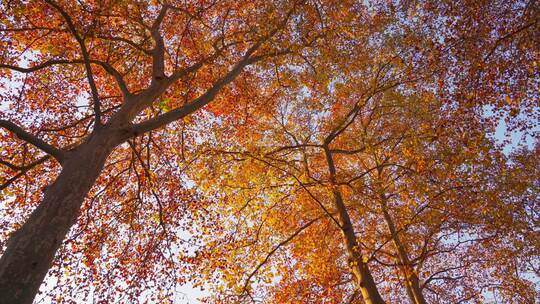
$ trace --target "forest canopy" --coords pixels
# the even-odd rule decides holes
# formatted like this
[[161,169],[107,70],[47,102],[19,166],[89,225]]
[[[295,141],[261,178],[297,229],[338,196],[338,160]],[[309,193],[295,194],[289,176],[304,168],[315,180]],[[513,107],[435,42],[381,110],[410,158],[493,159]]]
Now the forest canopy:
[[538,1],[292,0],[151,0],[0,0],[0,303],[185,303],[184,287],[201,290],[200,303],[537,303],[540,298],[540,7]]

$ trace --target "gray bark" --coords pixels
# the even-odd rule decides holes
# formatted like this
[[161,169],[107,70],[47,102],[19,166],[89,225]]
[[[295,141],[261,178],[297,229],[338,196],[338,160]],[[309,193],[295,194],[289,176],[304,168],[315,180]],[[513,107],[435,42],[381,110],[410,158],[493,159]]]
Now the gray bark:
[[109,131],[105,129],[94,134],[83,144],[74,151],[67,153],[61,172],[55,181],[47,188],[43,200],[20,229],[15,232],[8,241],[6,250],[0,259],[0,303],[32,303],[35,296],[52,263],[56,252],[71,227],[75,222],[84,199],[99,175],[109,154],[118,142],[118,138],[108,135]]

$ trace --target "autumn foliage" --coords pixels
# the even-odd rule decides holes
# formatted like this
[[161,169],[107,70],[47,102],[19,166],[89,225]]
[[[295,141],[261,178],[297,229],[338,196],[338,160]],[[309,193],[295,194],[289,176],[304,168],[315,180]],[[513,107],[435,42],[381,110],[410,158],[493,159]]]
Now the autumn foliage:
[[33,299],[57,303],[178,303],[184,285],[205,289],[203,303],[536,303],[540,295],[540,219],[539,106],[540,8],[537,1],[402,1],[280,0],[106,1],[2,0],[0,6],[0,195],[0,303],[32,303]]

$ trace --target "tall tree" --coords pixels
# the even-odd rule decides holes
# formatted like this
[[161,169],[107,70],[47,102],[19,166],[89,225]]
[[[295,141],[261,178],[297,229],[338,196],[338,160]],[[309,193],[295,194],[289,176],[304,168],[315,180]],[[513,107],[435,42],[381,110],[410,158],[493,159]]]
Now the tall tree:
[[[150,151],[151,134],[141,143],[137,139],[188,116],[211,102],[248,67],[267,60],[302,55],[305,48],[315,45],[323,29],[308,16],[317,9],[307,2],[198,2],[194,3],[170,2],[149,4],[145,1],[106,2],[58,2],[52,1],[2,2],[2,62],[0,66],[5,90],[1,126],[8,133],[3,133],[3,154],[10,178],[2,185],[3,189],[18,183],[20,177],[37,178],[33,183],[44,186],[42,196],[36,186],[30,199],[22,193],[11,192],[3,195],[7,199],[14,194],[16,204],[25,203],[24,215],[33,206],[37,207],[10,238],[0,261],[0,301],[8,303],[30,303],[36,294],[60,245],[79,214],[85,198],[93,186],[100,191],[104,184],[95,184],[104,168],[114,166],[113,172],[120,174],[137,163],[144,168],[139,185],[151,177],[150,160],[142,154]],[[45,164],[50,172],[41,178],[27,172]],[[159,205],[159,222],[163,222],[166,206]],[[131,162],[118,164],[131,152]],[[147,186],[160,204],[152,184]],[[17,82],[23,83],[20,87],[13,88]],[[127,142],[129,147],[117,147]],[[135,200],[142,201],[140,194]]]
[[[263,114],[255,103],[234,136],[215,135],[217,150],[204,163],[214,163],[220,154],[224,158],[195,179],[209,188],[217,199],[240,204],[226,208],[230,211],[221,239],[210,241],[208,256],[223,256],[204,265],[218,280],[214,300],[229,301],[263,299],[294,303],[318,300],[331,302],[356,301],[360,293],[353,286],[346,257],[347,250],[336,236],[341,230],[327,227],[340,227],[339,212],[332,204],[332,193],[340,193],[346,211],[362,242],[362,251],[371,263],[371,274],[379,283],[378,292],[391,302],[402,302],[401,286],[408,289],[411,303],[480,301],[493,286],[508,291],[514,283],[510,280],[501,282],[491,263],[504,256],[500,268],[515,266],[503,244],[507,237],[485,227],[488,213],[505,213],[504,208],[514,209],[493,192],[495,167],[508,167],[497,146],[489,139],[501,116],[506,116],[509,126],[529,130],[538,109],[533,103],[537,95],[529,89],[536,80],[530,62],[513,64],[534,54],[532,30],[537,22],[530,14],[537,9],[533,3],[516,3],[490,9],[489,4],[449,7],[445,4],[421,3],[410,9],[410,18],[363,32],[359,24],[339,42],[329,47],[331,63],[307,77],[300,77],[283,67],[277,85],[286,88],[286,93],[277,94],[271,102],[265,99]],[[500,85],[504,76],[485,63],[495,59],[520,71],[508,77],[514,80],[502,92]],[[534,294],[535,284],[522,278],[519,283],[527,288],[508,297],[522,300]],[[454,26],[470,21],[479,37],[470,37]],[[515,30],[493,28],[488,21],[509,20]],[[233,260],[235,255],[240,262],[227,269],[211,266]],[[497,244],[499,250],[487,251],[488,244]],[[407,32],[407,25],[425,30]],[[395,26],[407,34],[385,28]],[[514,61],[502,53],[516,55]],[[520,12],[516,20],[510,12]],[[498,116],[488,117],[493,110]],[[327,170],[333,162],[335,170]]]
[[[504,196],[502,172],[513,167],[482,130],[482,117],[471,112],[466,116],[459,110],[452,113],[430,94],[421,99],[391,91],[362,106],[355,123],[351,123],[330,149],[325,150],[324,145],[313,140],[319,138],[318,129],[306,122],[294,121],[304,113],[314,121],[320,119],[334,121],[333,116],[322,116],[314,111],[308,115],[310,102],[292,101],[272,119],[260,122],[260,129],[250,125],[250,132],[240,138],[257,138],[260,142],[246,152],[228,138],[219,150],[211,152],[203,163],[212,164],[211,169],[201,170],[198,181],[227,206],[219,205],[219,210],[227,211],[223,229],[209,236],[208,256],[214,257],[204,267],[210,276],[217,275],[217,299],[224,302],[262,298],[272,301],[309,301],[317,297],[329,302],[346,300],[359,297],[361,288],[369,288],[368,284],[356,285],[355,261],[371,265],[369,275],[378,279],[379,285],[373,288],[391,302],[438,302],[480,301],[491,288],[505,290],[509,298],[521,299],[534,298],[534,281],[528,281],[527,276],[534,276],[534,263],[527,267],[525,260],[535,259],[535,254],[528,253],[521,257],[510,244],[502,245],[513,233],[492,225],[494,214],[508,221],[517,206]],[[499,263],[498,268],[514,267],[514,258],[521,260],[516,282],[501,279],[492,263]],[[341,218],[348,218],[352,229],[348,232],[359,246],[352,249],[341,237],[343,226]],[[534,178],[524,182],[514,199],[535,185]],[[532,211],[534,198],[521,201]],[[234,267],[223,268],[215,265],[228,264],[237,259]],[[515,284],[523,286],[514,293],[510,292]],[[409,301],[404,301],[402,291],[409,293]],[[369,294],[362,301],[370,301]],[[270,131],[282,134],[270,135]]]

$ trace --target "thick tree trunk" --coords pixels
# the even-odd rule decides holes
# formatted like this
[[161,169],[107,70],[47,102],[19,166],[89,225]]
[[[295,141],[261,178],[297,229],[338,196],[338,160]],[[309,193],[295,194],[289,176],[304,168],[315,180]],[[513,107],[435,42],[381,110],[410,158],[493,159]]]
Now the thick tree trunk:
[[333,187],[334,203],[338,212],[341,229],[344,239],[347,251],[348,258],[352,273],[355,279],[355,284],[360,291],[363,299],[366,304],[383,304],[385,303],[378,291],[377,287],[367,264],[362,257],[361,248],[358,243],[350,217],[343,200],[341,193],[338,188],[336,180],[336,171],[333,159],[329,150],[325,149],[326,158],[330,173],[330,180]]
[[391,234],[392,240],[397,252],[399,264],[405,278],[405,284],[408,295],[412,304],[427,304],[420,288],[419,279],[410,262],[409,257],[399,237],[393,221],[388,211],[386,200],[386,198],[383,193],[381,196],[381,205],[385,221]]
[[116,144],[111,137],[104,133],[98,131],[74,151],[69,152],[58,177],[48,188],[42,201],[21,228],[12,235],[7,244],[7,248],[0,260],[0,303],[32,303],[35,296],[52,263],[56,252],[69,230],[76,220],[85,197],[99,175],[108,156]]

